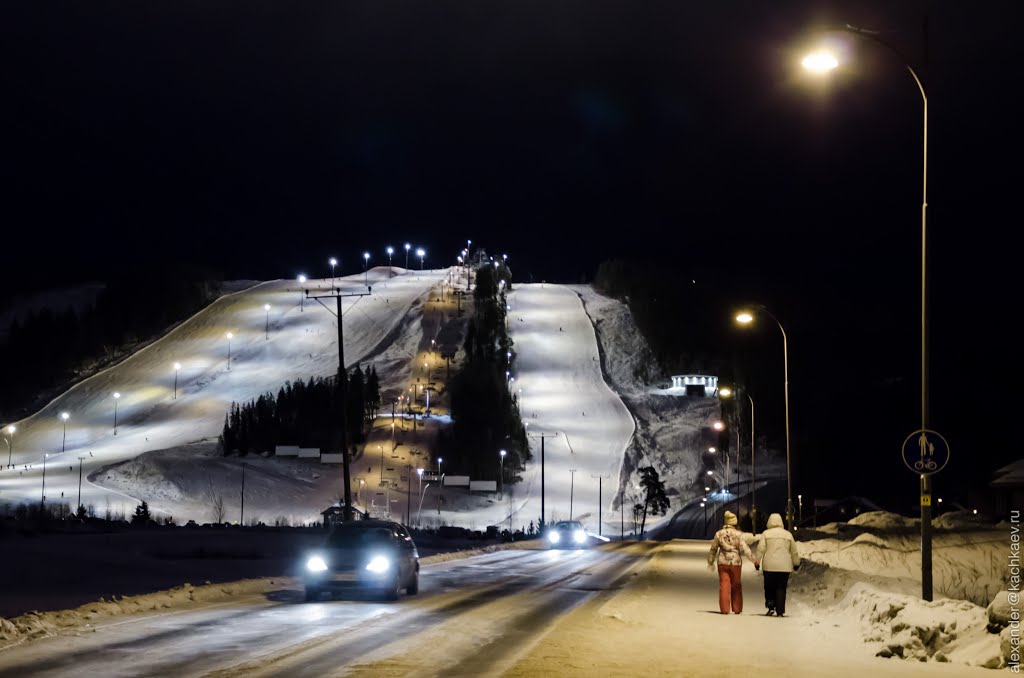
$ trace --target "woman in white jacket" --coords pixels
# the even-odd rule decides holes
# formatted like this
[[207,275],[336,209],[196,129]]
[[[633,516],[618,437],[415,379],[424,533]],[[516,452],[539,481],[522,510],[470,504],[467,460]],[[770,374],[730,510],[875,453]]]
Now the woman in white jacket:
[[759,563],[764,577],[765,603],[768,617],[776,613],[779,617],[784,616],[786,607],[786,596],[789,574],[799,568],[800,558],[794,538],[783,526],[783,519],[779,513],[772,513],[767,522],[767,529],[757,537],[758,541],[754,561]]

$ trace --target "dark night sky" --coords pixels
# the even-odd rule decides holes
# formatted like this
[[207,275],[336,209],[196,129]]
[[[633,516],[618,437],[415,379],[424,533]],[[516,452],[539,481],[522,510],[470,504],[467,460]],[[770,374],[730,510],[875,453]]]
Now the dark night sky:
[[[880,29],[925,73],[931,108],[929,193],[933,309],[933,425],[951,438],[955,461],[937,482],[938,491],[958,496],[1014,451],[1002,444],[992,388],[1002,379],[998,310],[1006,296],[1004,239],[1011,223],[1007,150],[1013,108],[1001,99],[1018,62],[1011,2],[723,2],[548,1],[544,2],[178,2],[4,3],[0,9],[0,212],[3,216],[3,278],[9,286],[34,286],[42,275],[91,280],[137,261],[210,265],[230,276],[263,278],[325,273],[324,258],[337,253],[351,272],[360,251],[411,240],[429,248],[428,264],[445,265],[466,238],[510,255],[517,278],[579,281],[607,257],[635,256],[676,271],[724,301],[762,300],[776,312],[790,333],[792,410],[799,484],[807,494],[857,493],[913,499],[914,479],[899,461],[898,445],[916,424],[921,109],[919,95],[897,59],[876,45],[854,42],[851,65],[815,85],[794,66],[817,26],[849,23]],[[781,445],[781,363],[775,332],[737,338],[723,317],[695,319],[722,332],[724,353],[748,354],[760,342],[776,352],[755,376],[765,430]],[[929,15],[927,50],[920,28]]]

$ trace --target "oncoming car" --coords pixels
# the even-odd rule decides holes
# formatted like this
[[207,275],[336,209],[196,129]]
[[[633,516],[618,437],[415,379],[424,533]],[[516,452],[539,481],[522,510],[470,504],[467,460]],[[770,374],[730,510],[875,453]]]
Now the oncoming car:
[[587,534],[582,525],[579,521],[559,521],[548,529],[547,538],[551,548],[583,548],[587,541]]
[[302,565],[306,601],[316,600],[324,592],[338,590],[365,590],[382,595],[390,600],[396,600],[402,588],[410,595],[418,594],[419,565],[417,548],[407,530],[401,524],[380,520],[364,520],[340,524],[331,531],[322,547],[308,554]]

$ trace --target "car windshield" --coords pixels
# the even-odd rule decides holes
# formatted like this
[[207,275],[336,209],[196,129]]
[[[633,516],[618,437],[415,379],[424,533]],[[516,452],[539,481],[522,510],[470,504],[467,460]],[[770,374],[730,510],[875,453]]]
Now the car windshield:
[[577,530],[582,529],[582,524],[576,521],[562,521],[557,524],[556,529]]
[[388,543],[392,541],[393,537],[392,531],[388,527],[348,528],[337,529],[328,537],[326,545],[331,548],[357,548]]

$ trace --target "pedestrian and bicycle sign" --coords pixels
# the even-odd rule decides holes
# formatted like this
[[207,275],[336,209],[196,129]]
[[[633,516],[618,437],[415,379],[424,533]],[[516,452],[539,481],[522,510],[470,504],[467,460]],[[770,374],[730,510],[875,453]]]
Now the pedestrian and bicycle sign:
[[935,431],[928,429],[920,429],[910,434],[904,442],[902,448],[902,455],[905,465],[912,471],[918,474],[927,475],[936,473],[944,468],[949,461],[950,451],[948,443],[942,435]]

